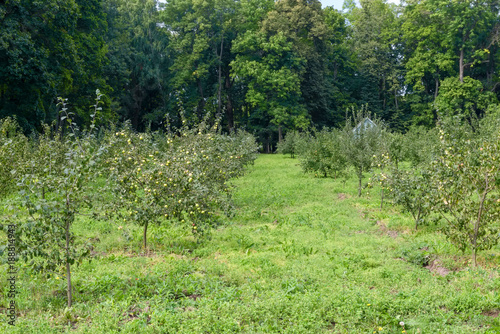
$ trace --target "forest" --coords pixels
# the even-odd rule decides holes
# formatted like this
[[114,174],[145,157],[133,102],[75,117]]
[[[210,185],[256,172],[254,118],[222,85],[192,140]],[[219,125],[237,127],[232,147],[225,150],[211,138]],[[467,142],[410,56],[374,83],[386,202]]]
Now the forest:
[[499,5],[498,0],[408,0],[399,6],[380,0],[345,1],[343,12],[329,7],[323,8],[318,0],[204,0],[172,0],[164,3],[153,0],[8,0],[0,2],[0,119],[14,115],[25,133],[42,131],[42,124],[49,124],[56,129],[62,124],[57,105],[57,97],[67,98],[80,126],[88,126],[91,121],[89,104],[98,88],[103,95],[102,109],[96,117],[97,126],[129,120],[136,131],[163,128],[166,123],[181,124],[181,108],[188,122],[195,125],[209,112],[213,118],[221,116],[225,131],[241,127],[255,135],[265,151],[271,152],[287,131],[344,126],[346,110],[365,105],[394,130],[405,132],[412,125],[434,127],[440,114],[460,114],[482,116],[497,108],[500,89],[498,77]]

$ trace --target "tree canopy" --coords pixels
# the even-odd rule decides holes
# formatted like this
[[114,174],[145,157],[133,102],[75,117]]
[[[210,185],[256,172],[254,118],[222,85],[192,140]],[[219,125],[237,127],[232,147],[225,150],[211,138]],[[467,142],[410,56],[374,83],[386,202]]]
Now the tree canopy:
[[226,132],[244,127],[257,135],[265,148],[270,150],[287,131],[309,128],[342,127],[346,110],[364,105],[392,128],[404,131],[412,125],[434,126],[441,114],[460,114],[481,117],[497,106],[499,90],[498,66],[500,29],[498,0],[409,0],[398,6],[382,0],[345,1],[343,12],[330,7],[323,8],[318,0],[173,0],[169,2],[129,0],[0,0],[0,118],[14,116],[26,132],[41,131],[43,123],[60,126],[56,103],[58,97],[66,97],[77,116],[75,121],[84,126],[90,123],[89,103],[96,88],[103,93],[103,108],[97,116],[98,125],[128,119],[136,130],[161,128],[166,124],[181,124],[181,112],[189,122],[198,123],[208,112],[214,119],[220,115]]

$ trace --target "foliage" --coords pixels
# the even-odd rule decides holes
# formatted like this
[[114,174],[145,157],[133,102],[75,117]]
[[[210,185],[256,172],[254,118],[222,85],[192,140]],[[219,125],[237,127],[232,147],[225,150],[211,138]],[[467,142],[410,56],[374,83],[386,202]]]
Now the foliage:
[[[88,126],[90,122],[87,104],[97,85],[106,91],[108,87],[101,71],[105,62],[105,47],[102,33],[107,30],[99,0],[57,0],[40,1],[10,0],[0,3],[0,82],[0,118],[7,116],[16,116],[19,124],[25,132],[42,131],[42,123],[59,122],[56,104],[56,96],[67,96],[73,104],[72,108],[76,114],[75,121]],[[110,118],[112,113],[109,109],[105,108],[100,112]]]
[[412,126],[404,136],[403,141],[404,160],[409,161],[414,168],[421,165],[430,163],[435,158],[435,149],[438,145],[439,141],[439,137],[436,129],[430,130],[420,126]]
[[384,182],[391,195],[393,202],[397,205],[401,205],[404,211],[409,212],[413,218],[415,223],[415,230],[424,222],[427,216],[431,213],[432,207],[432,202],[431,198],[432,190],[432,186],[431,182],[432,174],[429,170],[423,167],[420,169],[402,170],[394,168],[390,171],[381,175],[382,179],[388,179],[388,182]]
[[[101,2],[106,15],[108,30],[104,37],[107,45],[106,56],[108,60],[103,70],[108,83],[112,88],[112,92],[108,93],[112,108],[122,121],[130,120],[134,129],[142,131],[150,124],[155,128],[159,127],[165,114],[171,110],[173,119],[176,105],[172,93],[171,80],[172,74],[168,71],[172,63],[171,51],[169,47],[170,39],[170,34],[159,26],[159,3],[154,0],[106,0]],[[116,121],[109,117],[104,119],[106,124]]]
[[296,131],[289,131],[285,136],[284,140],[278,144],[277,152],[281,154],[290,154],[291,158],[295,158],[295,154],[297,153],[300,146],[305,139],[305,135],[303,133]]
[[278,126],[284,126],[294,129],[307,128],[308,122],[305,108],[299,104],[300,98],[300,75],[304,61],[295,54],[292,48],[292,43],[288,41],[285,35],[281,33],[269,36],[261,32],[255,32],[249,31],[233,45],[233,51],[237,53],[236,59],[231,64],[234,71],[233,76],[247,79],[248,88],[245,100],[253,106],[264,110],[268,113],[272,123]]
[[114,133],[108,133],[106,140],[109,148],[107,164],[111,170],[110,174],[116,185],[116,195],[120,200],[112,204],[116,209],[112,210],[121,216],[123,220],[131,219],[143,227],[143,247],[147,246],[147,231],[150,223],[159,224],[167,220],[190,224],[194,236],[202,236],[215,226],[219,211],[229,214],[231,205],[229,179],[241,175],[244,166],[252,162],[255,157],[256,145],[251,136],[242,132],[231,135],[223,135],[217,132],[217,125],[211,128],[204,122],[197,127],[192,129],[181,128],[177,134],[169,133],[136,133],[128,127]]
[[[122,223],[123,229],[108,221],[96,221],[87,215],[75,221],[75,231],[84,238],[97,238],[92,262],[74,268],[75,302],[71,309],[65,308],[64,285],[55,277],[48,279],[35,275],[20,264],[17,279],[16,309],[22,314],[13,327],[4,318],[0,320],[0,332],[53,334],[55,329],[75,333],[151,333],[172,332],[183,334],[204,332],[265,332],[326,333],[330,332],[363,333],[402,333],[402,321],[407,332],[492,333],[500,326],[496,312],[498,304],[498,246],[477,256],[482,268],[472,268],[467,265],[467,257],[458,254],[441,233],[435,233],[434,226],[422,226],[415,234],[411,217],[401,214],[393,207],[377,208],[378,192],[360,199],[339,194],[356,193],[357,181],[353,178],[347,181],[303,175],[296,161],[283,155],[260,155],[249,173],[233,182],[237,187],[233,198],[239,212],[222,228],[217,229],[210,243],[196,243],[178,227],[151,226],[150,243],[156,250],[150,257],[142,256],[122,234],[128,227],[131,234],[140,236],[142,230],[131,221]],[[0,288],[8,290],[6,269],[0,273]],[[5,293],[0,295],[0,303],[9,303]],[[449,271],[444,278],[436,269]],[[386,224],[387,231],[383,231],[380,224]],[[93,190],[101,191],[100,183]]]
[[[456,103],[470,105],[461,107],[463,113],[470,113],[470,106],[477,103],[473,108],[481,112],[483,101],[493,98],[488,93],[482,92],[480,87],[486,87],[486,91],[494,91],[493,68],[491,61],[498,49],[498,11],[499,5],[497,1],[475,1],[463,0],[449,3],[439,0],[411,1],[405,6],[401,31],[403,40],[407,47],[406,65],[406,83],[414,87],[415,92],[420,96],[420,101],[414,101],[420,106],[415,119],[427,124],[433,124],[437,118],[436,114],[432,112],[432,104],[443,91],[445,96],[441,100],[439,110],[446,113],[453,113],[457,111]],[[480,95],[480,101],[468,100],[470,95]],[[446,112],[443,108],[452,109]]]
[[345,148],[340,131],[335,129],[330,130],[324,129],[320,131],[314,131],[312,136],[302,138],[298,143],[298,152],[301,166],[305,172],[313,172],[316,176],[329,177],[336,177],[344,175],[347,167],[347,163],[344,150]]
[[358,105],[368,104],[371,111],[395,127],[400,128],[404,126],[399,113],[400,104],[402,104],[399,91],[402,90],[401,74],[403,70],[401,62],[397,55],[404,50],[399,42],[399,31],[396,27],[400,24],[398,9],[391,4],[381,0],[360,1],[360,8],[355,7],[346,14],[352,25],[352,38],[349,42],[353,51],[357,57],[357,74],[353,79],[357,91],[354,91]]
[[[28,216],[19,228],[21,235],[18,247],[19,255],[29,266],[35,272],[41,272],[50,275],[56,273],[63,268],[67,279],[67,303],[70,308],[72,303],[71,265],[81,263],[84,257],[89,255],[89,245],[81,242],[73,232],[73,225],[76,218],[84,206],[92,204],[87,196],[89,181],[93,179],[97,162],[102,151],[95,143],[92,132],[94,123],[89,131],[81,134],[70,116],[75,114],[68,111],[66,99],[60,99],[62,120],[66,120],[71,131],[66,137],[51,133],[47,127],[46,132],[37,139],[34,150],[25,161],[24,169],[18,171],[13,168],[12,173],[16,175],[21,207],[27,211]],[[101,94],[97,89],[97,97],[92,116],[100,109],[99,105]],[[16,219],[15,215],[10,219]]]
[[466,76],[464,77],[462,82],[460,82],[459,78],[447,78],[442,81],[440,92],[435,102],[435,107],[440,116],[450,116],[460,114],[469,118],[480,117],[484,116],[490,105],[499,104],[495,94],[489,91],[484,91],[483,84],[479,81]]
[[[299,82],[294,84],[300,96],[299,102],[307,119],[319,126],[332,125],[332,120],[329,100],[331,100],[331,88],[327,80],[327,61],[328,39],[331,32],[328,28],[325,14],[321,7],[321,2],[317,0],[307,1],[283,0],[275,3],[274,7],[261,22],[261,30],[269,36],[282,35],[290,45],[293,57],[301,62],[301,68],[296,73]],[[290,94],[287,98],[292,106],[296,97]]]
[[397,132],[390,132],[386,134],[386,138],[384,138],[384,142],[381,143],[385,148],[389,157],[390,161],[394,164],[395,168],[398,168],[400,163],[405,159],[404,136]]
[[435,209],[448,223],[444,231],[450,240],[463,251],[469,247],[472,251],[475,266],[478,251],[488,249],[497,244],[499,237],[497,224],[500,216],[500,196],[499,187],[500,173],[498,167],[498,162],[500,158],[500,135],[497,116],[493,116],[481,123],[475,123],[473,128],[469,123],[462,123],[460,118],[443,119],[440,125],[440,135],[439,156],[432,165],[434,191],[432,195],[434,200]]
[[[364,177],[364,173],[369,171],[373,164],[373,159],[383,147],[383,142],[385,133],[383,124],[369,112],[365,106],[357,110],[352,109],[352,115],[346,119],[346,124],[342,132],[342,139],[345,144],[344,148],[348,165],[354,168],[358,181],[358,196],[361,196],[362,180]],[[365,123],[369,118],[373,122],[369,124]]]
[[[95,124],[102,125],[130,120],[134,131],[156,130],[164,128],[166,114],[171,124],[180,127],[184,116],[191,126],[202,121],[207,112],[211,113],[213,122],[217,116],[225,132],[243,128],[255,135],[267,152],[272,152],[284,132],[309,128],[342,127],[344,109],[366,105],[394,131],[405,132],[411,124],[434,127],[439,114],[474,113],[481,117],[498,104],[499,4],[492,0],[462,0],[451,3],[441,0],[410,1],[401,6],[378,0],[347,2],[344,13],[332,7],[321,8],[320,1],[224,0],[174,0],[166,2],[155,0],[50,0],[33,3],[27,0],[8,0],[0,3],[0,118],[13,115],[25,133],[43,131],[42,123],[51,124],[56,129],[62,125],[56,106],[56,96],[68,96],[78,126],[90,126],[91,118],[86,105],[97,85],[106,94]],[[182,118],[178,104],[185,106]]]
[[[24,159],[7,166],[2,175],[14,175],[19,189],[19,199],[20,213],[11,215],[9,219],[13,223],[21,221],[17,229],[18,244],[16,248],[19,256],[33,273],[46,273],[47,277],[62,276],[67,278],[67,305],[71,308],[73,296],[70,266],[81,263],[88,256],[93,245],[76,234],[73,227],[77,219],[81,217],[85,208],[92,209],[95,205],[105,212],[94,212],[93,216],[117,216],[130,219],[144,226],[143,236],[145,249],[148,225],[168,221],[189,222],[192,233],[197,237],[205,236],[220,218],[221,214],[231,215],[232,209],[230,179],[241,176],[245,166],[253,162],[257,146],[253,137],[242,131],[228,135],[221,134],[218,123],[211,126],[204,122],[192,129],[185,127],[166,133],[155,132],[137,133],[126,126],[121,131],[105,131],[99,139],[94,135],[96,114],[102,110],[100,106],[102,95],[98,89],[96,102],[91,111],[92,122],[88,130],[80,131],[72,117],[74,113],[69,111],[66,99],[60,99],[62,121],[66,123],[64,136],[61,132],[52,132],[48,126],[43,134],[30,140],[17,132],[16,123],[7,118],[2,124],[1,133],[5,148],[12,149],[12,156]],[[116,198],[107,199],[108,203],[102,203],[105,198],[100,195],[98,204],[95,197],[110,188],[105,186],[96,194],[91,188],[102,174],[108,177],[112,189],[116,190]]]
[[16,188],[15,179],[11,171],[14,170],[21,174],[25,166],[25,164],[30,152],[30,147],[28,138],[23,135],[18,124],[14,119],[8,117],[0,121],[0,198],[12,192]]

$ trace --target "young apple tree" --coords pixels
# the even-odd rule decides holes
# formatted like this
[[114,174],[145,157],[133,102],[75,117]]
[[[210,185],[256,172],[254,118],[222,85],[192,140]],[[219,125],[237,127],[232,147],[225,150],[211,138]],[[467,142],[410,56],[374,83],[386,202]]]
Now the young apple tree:
[[463,124],[458,117],[441,121],[440,128],[440,143],[439,147],[440,155],[431,166],[434,170],[433,183],[435,189],[433,193],[435,208],[448,223],[444,231],[450,240],[463,251],[468,248],[472,249],[474,266],[477,266],[477,253],[481,250],[486,250],[496,245],[499,239],[498,224],[500,217],[500,173],[499,169],[500,153],[500,129],[496,126],[491,128],[492,121],[476,122]]
[[[65,99],[60,99],[61,111],[61,119],[67,122],[70,132],[66,137],[51,133],[46,127],[46,133],[40,136],[33,144],[33,149],[24,171],[14,174],[17,178],[22,207],[27,212],[27,216],[20,225],[21,235],[18,248],[20,258],[24,259],[32,270],[50,275],[64,272],[67,280],[67,302],[69,308],[72,303],[71,265],[80,263],[90,252],[89,243],[81,242],[73,232],[72,227],[76,217],[84,205],[89,204],[89,200],[87,196],[87,188],[95,173],[96,162],[102,152],[93,140],[92,130],[95,126],[93,120],[90,131],[80,132],[71,119]],[[101,94],[97,90],[97,97],[92,116],[92,120],[100,109],[99,104]]]
[[374,157],[381,149],[384,132],[384,127],[382,123],[372,116],[365,106],[357,111],[353,111],[352,118],[346,118],[346,125],[342,134],[345,147],[345,153],[349,164],[354,168],[358,181],[358,196],[361,196],[362,184],[362,180],[364,177],[364,173],[370,170],[372,166]]

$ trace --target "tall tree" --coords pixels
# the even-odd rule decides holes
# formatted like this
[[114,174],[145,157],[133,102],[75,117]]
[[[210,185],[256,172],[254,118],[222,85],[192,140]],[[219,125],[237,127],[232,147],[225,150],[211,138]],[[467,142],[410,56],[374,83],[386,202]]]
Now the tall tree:
[[[5,0],[0,6],[0,83],[0,118],[14,114],[25,131],[41,130],[41,122],[50,122],[56,119],[56,96],[64,96],[69,98],[81,121],[89,121],[88,101],[92,99],[92,93],[97,87],[106,92],[107,88],[101,74],[101,70],[106,60],[104,54],[105,46],[101,34],[107,30],[99,0],[54,0],[40,1],[18,0]],[[103,112],[109,113],[109,109],[104,108]]]
[[348,13],[348,18],[352,26],[352,43],[354,51],[357,57],[359,69],[357,75],[358,90],[357,100],[362,103],[367,103],[372,111],[387,121],[398,122],[394,120],[398,107],[398,96],[401,89],[401,45],[399,40],[397,7],[391,4],[387,4],[385,0],[360,0],[361,8],[353,7]]
[[[443,107],[443,101],[450,98],[450,94],[459,95],[467,90],[466,95],[473,96],[478,95],[470,89],[482,91],[483,87],[496,88],[493,79],[495,70],[495,55],[491,53],[498,50],[498,20],[499,2],[495,0],[411,0],[405,9],[402,31],[407,46],[406,63],[407,72],[406,82],[414,87],[417,92],[424,92],[428,95],[422,99]],[[445,79],[457,75],[457,81],[447,79],[445,98],[437,101],[440,91],[441,84]],[[435,108],[434,104],[428,103],[427,114]],[[481,82],[474,83],[478,78]],[[451,103],[457,108],[457,103]]]
[[123,119],[129,119],[135,129],[143,130],[147,125],[158,126],[163,121],[164,115],[170,112],[175,106],[175,98],[169,88],[171,58],[169,44],[169,33],[159,22],[159,14],[158,3],[154,0],[106,0],[105,5],[109,27],[107,38],[109,63],[106,69],[106,78],[114,90],[112,95],[115,107]]
[[301,104],[303,104],[310,116],[313,123],[323,126],[331,124],[332,119],[329,105],[330,93],[328,89],[326,77],[326,55],[329,30],[325,22],[324,14],[321,8],[321,3],[317,0],[280,0],[275,3],[275,9],[270,11],[262,23],[262,30],[270,35],[282,33],[292,45],[294,52],[304,60],[304,70],[300,75]]
[[238,54],[232,64],[235,79],[239,77],[246,79],[248,90],[246,94],[246,101],[264,113],[270,115],[270,122],[278,127],[279,137],[281,137],[281,127],[286,126],[293,128],[305,128],[308,123],[307,115],[304,108],[300,104],[300,74],[304,65],[301,58],[293,52],[293,44],[287,40],[283,33],[269,36],[260,31],[249,31],[233,45],[233,51]]
[[357,67],[356,59],[351,47],[352,31],[351,26],[349,26],[346,18],[342,13],[332,7],[326,7],[324,10],[325,23],[329,31],[326,40],[326,48],[324,56],[327,66],[325,77],[327,81],[326,88],[330,94],[328,103],[328,107],[331,112],[328,121],[328,125],[338,126],[344,122],[345,111],[355,104],[352,98],[352,83]]
[[240,20],[236,17],[243,3],[230,0],[211,0],[207,1],[185,0],[173,0],[168,3],[162,13],[161,17],[171,35],[172,45],[174,53],[174,62],[171,68],[173,72],[173,82],[175,89],[179,91],[188,110],[195,110],[194,119],[201,119],[206,109],[211,109],[219,114],[225,113],[228,131],[234,128],[234,110],[235,106],[233,86],[235,81],[231,78],[230,62],[234,59],[231,50],[233,41],[241,31]]

